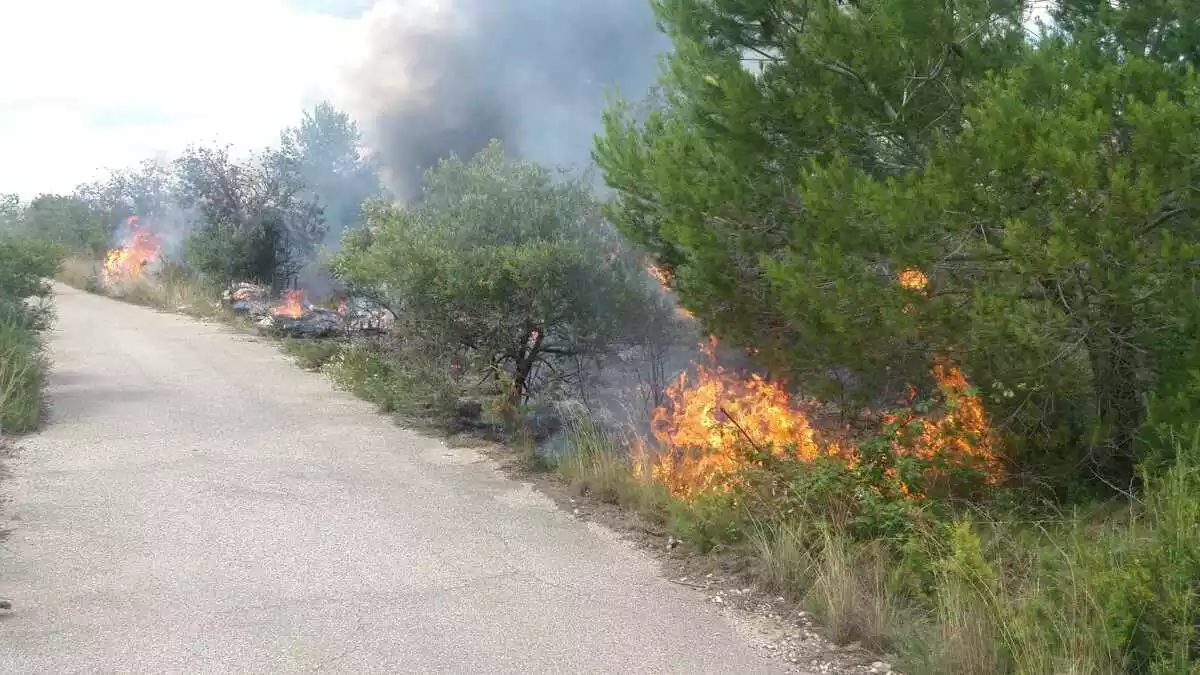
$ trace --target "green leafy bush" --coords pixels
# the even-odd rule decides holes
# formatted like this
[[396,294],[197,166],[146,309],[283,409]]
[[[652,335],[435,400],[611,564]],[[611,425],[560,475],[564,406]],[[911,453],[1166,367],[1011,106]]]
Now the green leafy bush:
[[462,372],[489,376],[504,392],[502,413],[511,419],[533,394],[572,381],[583,363],[601,354],[645,325],[636,318],[654,310],[644,272],[604,228],[589,188],[579,179],[558,176],[535,164],[507,158],[498,142],[468,161],[453,157],[429,171],[421,201],[408,206],[375,206],[368,214],[369,229],[349,237],[334,264],[339,276],[370,295],[381,298],[397,312],[397,332],[416,339],[449,370],[450,363],[458,363]]
[[39,336],[33,329],[27,316],[12,311],[12,306],[0,304],[0,432],[22,432],[34,429],[40,420],[41,404],[41,393],[48,365],[43,353]]
[[62,251],[58,246],[43,239],[0,235],[0,432],[23,432],[35,428],[39,422],[41,409],[41,393],[48,365],[44,355],[39,332],[48,326],[52,314],[47,301],[51,291],[46,278],[54,276],[62,258]]

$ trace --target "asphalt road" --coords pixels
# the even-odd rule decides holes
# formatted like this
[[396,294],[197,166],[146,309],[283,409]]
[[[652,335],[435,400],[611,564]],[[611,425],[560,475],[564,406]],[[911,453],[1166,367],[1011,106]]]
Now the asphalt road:
[[0,548],[0,596],[12,599],[15,611],[0,615],[0,673],[458,672],[463,673],[776,673],[780,666],[759,656],[748,628],[722,615],[703,595],[661,579],[654,561],[601,528],[576,521],[527,486],[506,479],[482,456],[399,428],[361,401],[334,390],[324,377],[297,369],[272,345],[182,317],[164,314],[58,287],[58,323],[50,339],[55,367],[49,390],[51,414],[43,433],[24,439],[4,486],[12,533]]

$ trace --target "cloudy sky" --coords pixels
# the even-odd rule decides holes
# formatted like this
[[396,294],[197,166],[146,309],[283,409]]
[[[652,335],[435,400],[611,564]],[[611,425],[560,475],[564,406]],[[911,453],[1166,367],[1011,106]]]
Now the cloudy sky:
[[304,109],[326,99],[358,117],[369,140],[392,166],[469,149],[479,135],[502,137],[533,158],[554,163],[586,160],[607,85],[619,84],[626,95],[640,95],[656,75],[655,54],[666,47],[644,0],[0,0],[0,192],[32,197],[42,192],[70,192],[77,184],[157,155],[172,155],[191,142],[226,142],[244,151],[274,143],[282,127],[295,123]]
[[282,127],[295,121],[303,108],[327,97],[336,99],[339,74],[359,53],[365,21],[357,5],[372,4],[365,0],[0,0],[0,158],[0,193],[15,192],[27,197],[42,192],[68,191],[106,168],[123,167],[160,152],[175,152],[194,140],[222,140],[248,149],[272,142]]

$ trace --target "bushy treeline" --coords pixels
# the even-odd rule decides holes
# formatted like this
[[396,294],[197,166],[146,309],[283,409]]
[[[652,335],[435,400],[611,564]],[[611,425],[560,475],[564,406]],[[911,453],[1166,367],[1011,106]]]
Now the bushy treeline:
[[[653,252],[673,276],[683,303],[720,337],[755,348],[764,364],[806,390],[839,402],[849,411],[875,406],[905,383],[922,382],[936,358],[951,358],[969,374],[1006,439],[1015,470],[1051,479],[1058,493],[1132,485],[1142,462],[1169,462],[1155,426],[1192,424],[1200,394],[1200,259],[1197,217],[1200,212],[1200,78],[1194,70],[1200,31],[1189,3],[1061,2],[1055,28],[1035,37],[1025,20],[1030,4],[1018,0],[809,2],[665,0],[656,9],[676,47],[666,66],[663,100],[645,119],[632,119],[619,107],[610,112],[595,155],[619,196],[610,214],[621,231]],[[900,282],[900,273],[916,269],[927,283],[918,288]]]
[[362,150],[358,128],[348,115],[324,103],[305,113],[299,125],[285,129],[276,145],[242,158],[232,155],[229,146],[191,145],[172,161],[147,160],[135,168],[116,171],[102,180],[78,186],[71,195],[44,194],[24,203],[11,195],[4,200],[9,229],[52,241],[78,255],[97,260],[128,235],[127,219],[136,215],[142,225],[155,231],[163,242],[165,257],[218,283],[240,280],[261,282],[280,288],[290,284],[321,243],[335,243],[345,230],[360,225],[362,202],[384,195],[375,167]]

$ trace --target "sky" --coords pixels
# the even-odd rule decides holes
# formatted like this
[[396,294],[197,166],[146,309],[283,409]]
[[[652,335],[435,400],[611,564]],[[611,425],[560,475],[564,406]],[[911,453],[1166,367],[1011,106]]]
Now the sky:
[[[660,47],[645,0],[591,0],[586,12],[566,9],[574,0],[0,0],[0,194],[14,192],[27,199],[44,192],[69,193],[76,185],[152,157],[171,157],[191,143],[227,142],[242,152],[274,144],[283,127],[296,123],[304,110],[325,99],[359,118],[370,143],[395,165],[398,155],[422,157],[423,143],[441,152],[454,148],[459,132],[504,133],[539,160],[556,162],[586,153],[603,98],[593,79],[624,78],[623,93],[637,96],[657,71],[652,57]],[[496,79],[486,67],[501,56],[506,60],[508,79]]]
[[366,17],[354,8],[371,2],[361,0],[1,0],[0,15],[0,193],[17,193],[27,198],[43,192],[70,192],[77,184],[100,176],[106,170],[131,166],[145,158],[177,152],[193,141],[219,141],[246,150],[274,143],[283,127],[296,121],[304,109],[325,98],[337,101],[341,72],[359,56]]

